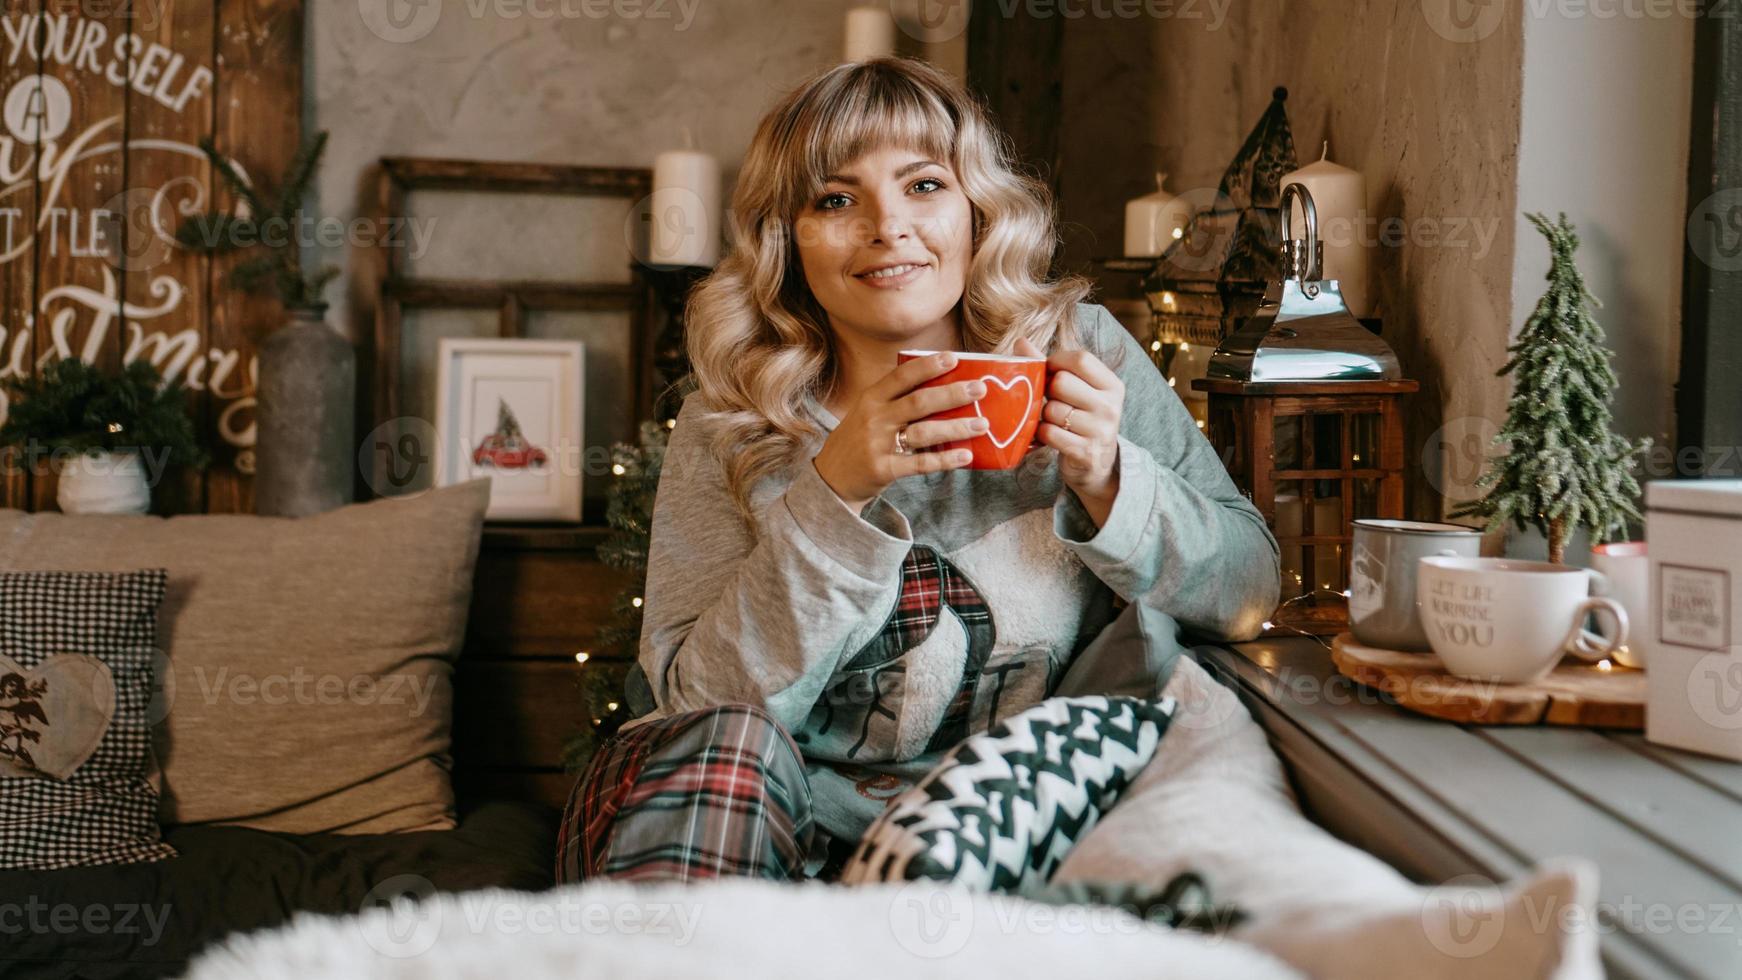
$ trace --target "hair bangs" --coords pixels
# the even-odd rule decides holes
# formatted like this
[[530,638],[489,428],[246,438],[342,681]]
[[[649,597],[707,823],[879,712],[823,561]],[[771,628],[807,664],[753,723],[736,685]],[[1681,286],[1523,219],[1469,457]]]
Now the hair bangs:
[[796,202],[789,202],[794,208],[821,192],[829,175],[838,173],[863,155],[885,147],[908,149],[955,167],[957,122],[947,105],[905,75],[870,63],[852,66],[834,99],[820,100],[815,107],[818,112],[806,143]]

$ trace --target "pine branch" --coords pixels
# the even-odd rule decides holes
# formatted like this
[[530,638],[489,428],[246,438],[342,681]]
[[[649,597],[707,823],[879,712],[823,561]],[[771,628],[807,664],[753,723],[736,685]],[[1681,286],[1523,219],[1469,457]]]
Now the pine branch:
[[226,280],[229,285],[245,292],[254,292],[271,279],[277,271],[278,263],[269,256],[260,256],[241,261],[231,268]]
[[289,166],[278,196],[278,205],[274,212],[287,221],[294,218],[308,189],[309,182],[323,152],[328,139],[327,131],[320,131],[310,140],[301,146]]
[[231,160],[219,152],[211,137],[203,136],[198,145],[214,168],[220,175],[229,189],[248,203],[252,215],[261,219],[271,213],[264,202],[250,182],[246,180],[236,168]]
[[178,228],[175,234],[176,241],[184,247],[200,253],[212,255],[228,253],[237,250],[241,241],[257,241],[259,236],[253,221],[218,212],[190,216]]

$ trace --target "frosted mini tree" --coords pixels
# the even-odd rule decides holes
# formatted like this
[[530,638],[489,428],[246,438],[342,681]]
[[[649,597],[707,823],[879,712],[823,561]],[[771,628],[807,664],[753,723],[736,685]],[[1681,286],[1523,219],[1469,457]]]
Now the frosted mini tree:
[[1635,504],[1641,492],[1633,473],[1637,455],[1651,440],[1631,441],[1612,432],[1610,402],[1616,381],[1602,330],[1592,313],[1600,305],[1588,291],[1573,258],[1580,239],[1563,212],[1556,223],[1539,213],[1526,216],[1547,239],[1551,253],[1550,285],[1509,350],[1511,357],[1496,375],[1514,374],[1514,387],[1505,424],[1492,443],[1506,450],[1490,458],[1491,467],[1475,484],[1487,493],[1479,500],[1462,502],[1452,515],[1488,517],[1487,530],[1495,530],[1510,519],[1519,530],[1534,526],[1547,538],[1550,561],[1561,563],[1569,535],[1580,526],[1592,531],[1592,542],[1603,542],[1641,516]]

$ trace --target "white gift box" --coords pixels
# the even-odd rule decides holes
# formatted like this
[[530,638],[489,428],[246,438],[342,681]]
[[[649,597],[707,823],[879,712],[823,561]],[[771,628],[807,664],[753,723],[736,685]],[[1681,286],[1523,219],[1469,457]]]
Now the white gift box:
[[1647,538],[1650,567],[1651,621],[1638,627],[1646,655],[1648,693],[1646,738],[1658,744],[1742,760],[1742,637],[1737,636],[1735,615],[1742,607],[1742,480],[1659,481],[1646,485]]

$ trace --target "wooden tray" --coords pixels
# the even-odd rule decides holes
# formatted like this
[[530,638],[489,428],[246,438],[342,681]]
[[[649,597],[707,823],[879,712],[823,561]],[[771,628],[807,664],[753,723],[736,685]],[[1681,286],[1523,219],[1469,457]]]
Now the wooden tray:
[[1434,654],[1401,652],[1361,645],[1345,632],[1333,640],[1332,659],[1340,674],[1391,696],[1399,705],[1417,713],[1458,723],[1524,725],[1537,724],[1643,730],[1647,684],[1644,671],[1614,665],[1609,671],[1569,657],[1539,682],[1521,685],[1492,683],[1458,678],[1446,672]]

